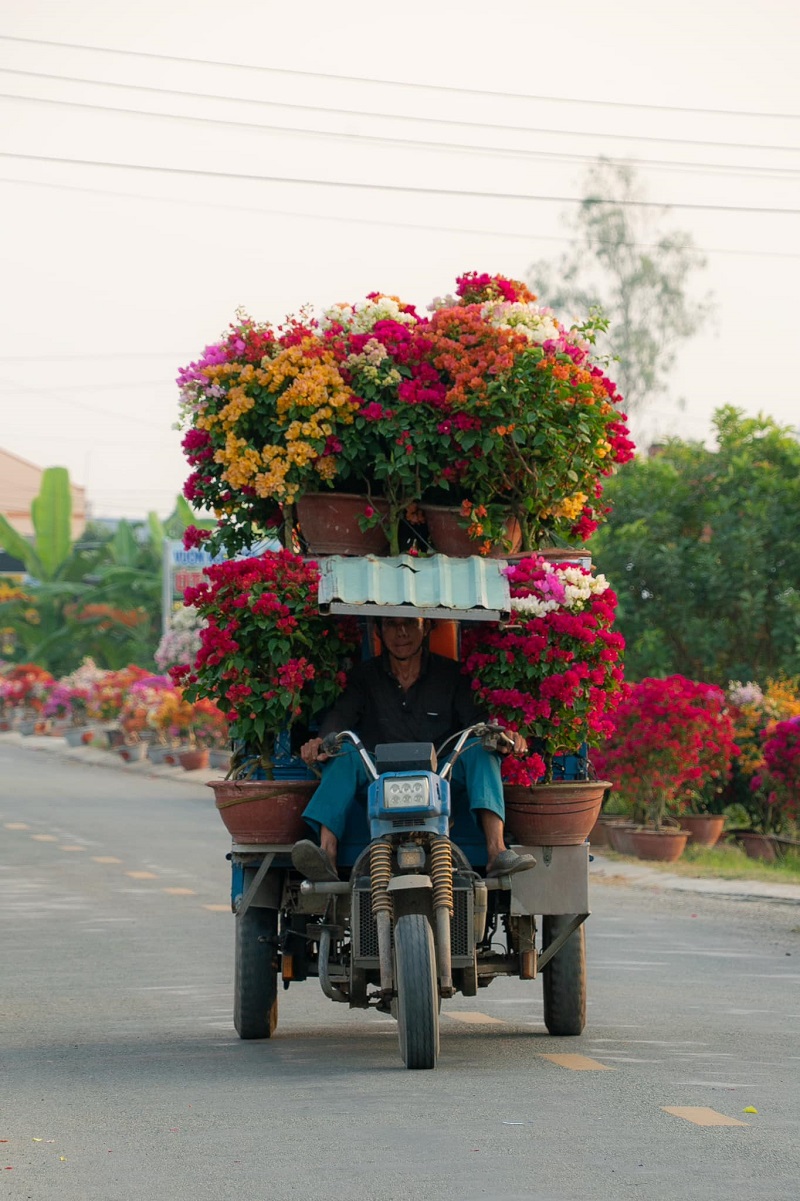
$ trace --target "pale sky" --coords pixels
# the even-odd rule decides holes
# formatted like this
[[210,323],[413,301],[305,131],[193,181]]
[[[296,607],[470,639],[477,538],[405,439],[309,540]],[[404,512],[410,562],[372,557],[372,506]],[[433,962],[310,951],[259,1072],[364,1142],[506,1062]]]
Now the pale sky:
[[795,278],[800,264],[800,101],[797,65],[800,8],[794,0],[764,0],[760,5],[679,0],[651,9],[626,0],[481,4],[471,0],[279,4],[264,0],[138,0],[0,0],[0,272],[0,447],[43,466],[63,464],[87,491],[93,515],[141,517],[149,508],[166,515],[187,473],[176,432],[176,371],[218,338],[241,305],[256,319],[278,321],[305,303],[321,307],[379,289],[422,307],[468,269],[524,277],[533,260],[558,256],[568,245],[567,197],[580,197],[582,174],[598,154],[635,162],[648,198],[672,206],[667,224],[690,231],[709,263],[695,290],[715,294],[716,319],[681,351],[671,398],[648,409],[646,432],[708,438],[712,410],[727,402],[799,427]]

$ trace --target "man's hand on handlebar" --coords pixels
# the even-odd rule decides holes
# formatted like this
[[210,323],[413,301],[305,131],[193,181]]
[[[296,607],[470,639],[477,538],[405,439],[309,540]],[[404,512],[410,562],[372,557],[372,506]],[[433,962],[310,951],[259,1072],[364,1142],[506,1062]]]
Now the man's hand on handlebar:
[[489,726],[487,733],[483,739],[484,745],[502,755],[514,754],[519,756],[526,755],[528,751],[526,739],[518,732],[495,726]]
[[330,757],[330,755],[321,750],[324,740],[318,737],[308,740],[300,749],[300,756],[306,766],[311,767],[317,763],[327,761]]

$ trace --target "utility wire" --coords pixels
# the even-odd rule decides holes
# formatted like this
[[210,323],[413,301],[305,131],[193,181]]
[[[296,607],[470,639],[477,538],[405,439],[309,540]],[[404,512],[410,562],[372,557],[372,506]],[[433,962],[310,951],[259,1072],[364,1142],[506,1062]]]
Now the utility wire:
[[222,96],[217,94],[191,91],[146,85],[115,82],[0,67],[0,72],[94,86],[120,88],[136,91],[239,104],[246,104],[339,116],[410,122],[425,125],[446,125],[464,129],[552,135],[563,137],[598,138],[622,141],[651,142],[761,151],[799,152],[800,146],[758,142],[752,143],[646,135],[615,133],[605,131],[585,130],[581,131],[459,120],[451,118],[374,112],[361,109],[345,109],[319,105],[298,104],[293,102]]
[[0,35],[0,40],[37,45],[80,50],[194,65],[221,67],[256,73],[393,87],[459,95],[566,104],[576,104],[597,107],[630,108],[640,110],[706,114],[761,118],[798,119],[800,114],[653,104],[647,103],[534,95],[496,90],[470,89],[441,84],[419,83],[410,81],[381,79],[376,77],[356,76],[205,59],[134,50],[6,35]]
[[[562,235],[547,235],[536,232],[522,233],[505,230],[493,230],[382,220],[370,217],[351,217],[325,213],[311,213],[254,206],[233,205],[229,203],[148,195],[123,191],[0,177],[0,183],[126,199],[174,204],[184,207],[205,208],[294,219],[307,219],[333,223],[383,228],[455,234],[469,236],[492,237],[509,240],[523,240],[534,243],[539,241],[565,243],[574,242],[575,238]],[[800,258],[800,253],[694,246],[692,248],[704,254],[722,254],[749,257],[788,259]],[[657,244],[634,242],[612,243],[642,249],[658,249]],[[600,241],[604,245],[611,245],[611,241]]]
[[[286,135],[330,139],[408,148],[440,151],[451,151],[511,158],[532,158],[570,162],[597,161],[597,155],[560,153],[552,151],[399,138],[385,136],[238,121],[194,115],[135,109],[44,97],[5,93],[0,93],[0,99],[75,108],[97,112],[139,116]],[[626,157],[624,163],[638,166],[704,173],[715,172],[727,172],[741,175],[796,176],[800,169],[724,163],[695,163],[683,161],[643,159]]]
[[[219,172],[203,169],[170,167],[158,165],[127,163],[0,151],[0,157],[42,162],[171,175],[277,183],[297,186],[428,195],[466,197],[494,200],[508,200],[529,202],[549,202],[565,204],[582,204],[589,198],[558,195],[500,192],[451,188],[437,188],[403,184],[380,184],[368,182],[312,179],[298,177],[263,175],[241,172]],[[667,205],[663,202],[629,199],[613,200],[615,206],[630,208],[662,209],[666,207],[697,211],[752,213],[766,213],[774,215],[799,215],[800,209],[739,205],[721,205],[674,201]]]

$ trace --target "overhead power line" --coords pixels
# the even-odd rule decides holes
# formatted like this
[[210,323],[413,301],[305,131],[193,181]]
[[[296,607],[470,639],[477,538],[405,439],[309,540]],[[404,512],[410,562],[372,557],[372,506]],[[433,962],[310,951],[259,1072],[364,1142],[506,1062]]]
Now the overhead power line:
[[[406,184],[385,184],[357,181],[311,179],[299,177],[263,175],[241,172],[218,172],[205,169],[170,167],[158,165],[128,163],[0,151],[0,157],[42,162],[171,175],[277,183],[295,186],[402,193],[418,195],[435,195],[529,202],[549,202],[565,204],[582,204],[586,198],[572,196],[426,187]],[[664,202],[629,199],[620,199],[612,202],[621,207],[662,209],[666,207],[697,211],[752,213],[767,213],[775,215],[798,215],[800,209],[739,205],[720,205],[690,202]]]
[[370,119],[400,121],[421,125],[451,126],[457,128],[498,132],[510,132],[576,138],[601,138],[605,140],[713,147],[759,151],[800,152],[800,146],[758,142],[750,143],[664,136],[648,134],[628,134],[605,131],[557,129],[500,123],[466,121],[452,118],[389,113],[360,109],[352,109],[241,97],[222,96],[218,94],[138,84],[133,84],[1,67],[3,73],[78,84],[214,101],[231,104],[245,104],[313,113]]
[[[96,112],[138,116],[276,134],[340,140],[358,144],[376,144],[417,149],[488,155],[495,157],[531,158],[569,162],[597,162],[597,155],[561,153],[553,151],[398,138],[387,136],[240,121],[186,114],[134,109],[53,98],[0,93],[0,99],[74,108]],[[702,163],[673,160],[640,159],[625,156],[625,164],[652,168],[705,173],[724,172],[742,175],[795,176],[800,173],[800,167],[788,168],[726,163]]]
[[[251,213],[266,216],[316,220],[336,224],[345,224],[390,229],[448,233],[473,237],[478,236],[518,241],[567,243],[576,240],[564,235],[548,235],[537,232],[517,232],[504,229],[467,228],[458,226],[383,220],[371,217],[352,217],[327,213],[309,213],[256,206],[235,205],[230,203],[150,195],[124,191],[55,183],[44,181],[0,177],[0,183],[50,190],[68,191],[83,194],[108,196],[114,198],[172,204],[188,207],[217,209],[228,212]],[[747,257],[790,259],[800,258],[800,253],[735,248],[694,246],[695,250],[705,254],[719,254]],[[621,245],[647,249],[658,249],[654,244],[633,241]]]
[[195,58],[151,52],[7,35],[0,35],[0,40],[162,61],[205,66],[212,66],[257,73],[409,89],[478,97],[615,108],[628,108],[647,111],[658,111],[760,118],[799,119],[800,114],[657,104],[642,102],[614,101],[595,98],[589,99],[528,94],[484,89],[471,89],[436,83],[435,84],[324,72]]

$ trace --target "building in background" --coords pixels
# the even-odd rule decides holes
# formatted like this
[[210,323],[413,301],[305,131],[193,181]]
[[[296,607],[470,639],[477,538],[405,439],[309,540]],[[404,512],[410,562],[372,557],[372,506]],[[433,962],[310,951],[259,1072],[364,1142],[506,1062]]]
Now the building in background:
[[[34,532],[31,516],[31,503],[39,493],[43,469],[11,453],[0,448],[0,512],[23,537],[32,537]],[[85,528],[87,519],[85,489],[72,484],[72,514],[71,531],[73,541],[80,537]]]

